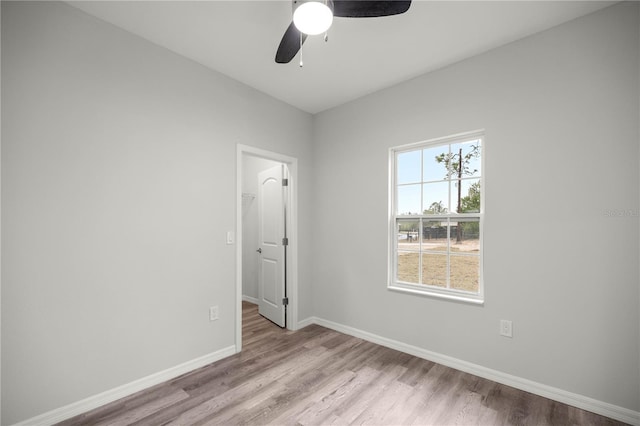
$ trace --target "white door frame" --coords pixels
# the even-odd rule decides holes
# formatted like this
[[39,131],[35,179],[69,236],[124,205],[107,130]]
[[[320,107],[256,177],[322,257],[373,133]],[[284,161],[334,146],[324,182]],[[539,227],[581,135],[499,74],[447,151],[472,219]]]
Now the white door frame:
[[242,229],[242,204],[243,158],[247,156],[258,157],[286,164],[289,170],[289,189],[288,193],[287,230],[289,242],[287,249],[287,266],[286,275],[288,304],[286,319],[286,328],[290,330],[298,329],[298,222],[297,217],[298,207],[297,203],[298,169],[298,163],[296,158],[241,144],[237,144],[236,189],[236,303],[235,332],[235,342],[236,354],[242,350],[242,269],[243,261],[242,250],[243,246]]

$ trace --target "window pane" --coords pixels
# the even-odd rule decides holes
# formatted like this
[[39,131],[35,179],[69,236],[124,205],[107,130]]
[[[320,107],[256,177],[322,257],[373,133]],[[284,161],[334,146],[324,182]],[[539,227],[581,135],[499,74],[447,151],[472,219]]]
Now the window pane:
[[420,214],[421,198],[421,184],[409,185],[399,186],[397,192],[397,214],[403,215],[414,214],[412,215]]
[[457,163],[460,156],[460,150],[462,150],[462,155],[463,177],[474,176],[481,176],[480,144],[480,140],[476,140],[463,143],[453,144],[451,146],[451,150],[454,157],[454,162]]
[[425,182],[430,181],[441,181],[447,178],[447,172],[446,163],[442,161],[438,162],[437,158],[442,157],[443,161],[446,158],[449,152],[449,145],[443,145],[437,147],[429,148],[423,150],[423,179]]
[[480,233],[479,218],[458,218],[457,221],[451,221],[451,252],[469,252],[478,253],[480,249]]
[[423,184],[423,214],[438,214],[449,213],[449,184],[446,180],[441,182],[427,183]]
[[397,156],[397,184],[413,183],[417,183],[421,181],[421,150],[399,153]]
[[479,256],[468,256],[451,254],[450,258],[451,288],[454,289],[474,292],[478,292],[479,262]]
[[397,280],[410,283],[419,283],[419,253],[411,252],[398,252],[397,257]]
[[480,186],[480,179],[465,179],[459,182],[455,182],[455,195],[457,199],[457,185],[461,184],[461,198],[460,202],[461,206],[460,213],[475,213],[480,212],[481,193]]
[[420,247],[420,222],[417,218],[416,220],[397,220],[397,246],[399,250],[410,250],[419,251]]
[[447,254],[433,254],[429,253],[422,255],[423,269],[423,284],[431,285],[441,287],[446,287],[447,283]]
[[426,251],[447,251],[447,223],[446,219],[430,220],[423,220],[422,237],[422,249]]

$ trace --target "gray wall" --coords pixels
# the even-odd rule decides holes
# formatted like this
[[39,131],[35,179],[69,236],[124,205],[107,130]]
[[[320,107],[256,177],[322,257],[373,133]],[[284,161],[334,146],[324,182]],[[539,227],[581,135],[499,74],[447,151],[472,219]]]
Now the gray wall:
[[[235,229],[236,143],[242,143],[299,158],[300,217],[301,239],[308,228],[310,171],[311,116],[61,3],[2,3],[2,412],[4,425],[26,419],[233,345],[235,302],[235,247],[225,245],[226,231]],[[311,316],[311,301],[304,301],[308,254],[302,246],[300,254],[300,316]],[[220,321],[208,322],[208,306],[220,305]]]
[[[315,117],[314,164],[314,228],[313,297],[317,317],[633,410],[640,410],[639,335],[639,128],[639,34],[638,3],[621,4],[319,114]],[[386,289],[388,147],[486,128],[484,269],[486,304],[482,307],[393,292]],[[513,320],[514,339],[498,336],[499,319]],[[632,213],[617,217],[608,216],[609,211]]]

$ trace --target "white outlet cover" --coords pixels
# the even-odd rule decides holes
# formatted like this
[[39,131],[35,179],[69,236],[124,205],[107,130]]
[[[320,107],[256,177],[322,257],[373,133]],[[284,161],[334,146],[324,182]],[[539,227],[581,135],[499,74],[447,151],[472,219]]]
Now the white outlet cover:
[[219,316],[219,313],[218,306],[213,306],[209,308],[210,317],[210,321],[218,320]]
[[500,320],[500,335],[511,338],[513,337],[512,321],[506,320]]

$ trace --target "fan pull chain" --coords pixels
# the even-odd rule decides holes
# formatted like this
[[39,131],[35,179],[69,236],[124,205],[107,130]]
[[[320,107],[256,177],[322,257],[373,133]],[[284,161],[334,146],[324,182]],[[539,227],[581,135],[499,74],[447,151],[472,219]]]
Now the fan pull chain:
[[[328,42],[328,30],[327,30],[324,35],[324,41],[327,42]],[[328,0],[325,0],[325,6],[329,7],[328,2]],[[331,8],[332,14],[333,12],[333,8]]]
[[301,32],[300,35],[300,60],[299,67],[302,68],[303,66],[303,37]]

